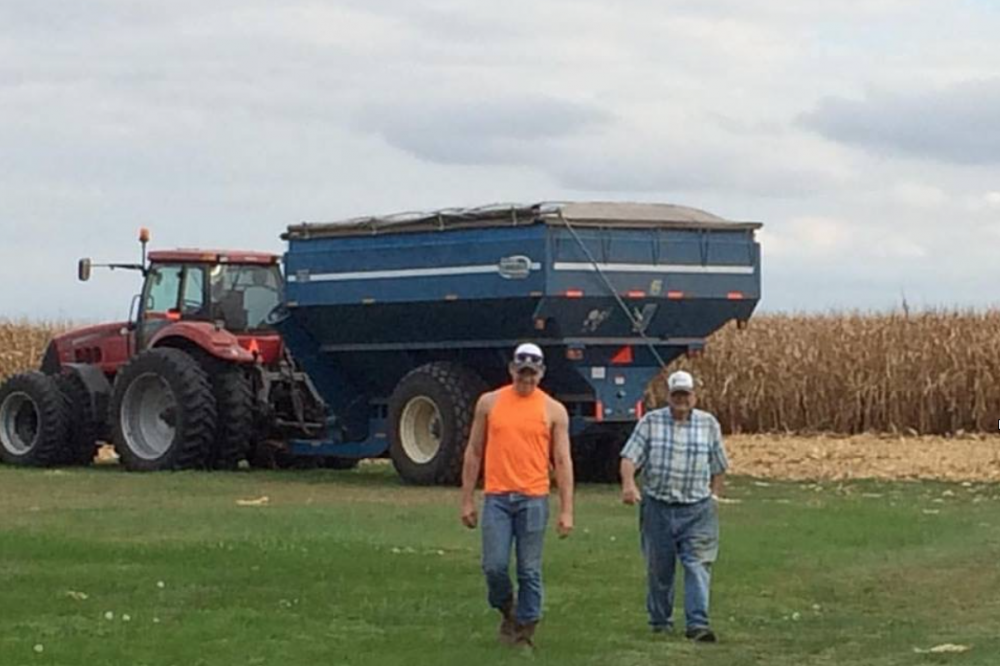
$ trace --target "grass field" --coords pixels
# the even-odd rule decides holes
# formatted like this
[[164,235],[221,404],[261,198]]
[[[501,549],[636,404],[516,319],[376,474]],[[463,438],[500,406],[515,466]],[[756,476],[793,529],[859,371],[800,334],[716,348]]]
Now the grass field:
[[[373,464],[351,472],[320,472],[127,475],[112,465],[83,470],[0,470],[0,664],[244,665],[249,664],[434,664],[545,663],[629,666],[635,664],[995,664],[1000,658],[1000,567],[1000,485],[854,482],[846,485],[732,480],[732,503],[722,504],[723,546],[714,584],[713,621],[724,642],[714,646],[692,646],[678,636],[656,639],[644,627],[642,564],[637,550],[635,511],[619,504],[614,487],[584,487],[579,492],[577,532],[569,541],[548,540],[546,557],[547,611],[534,655],[510,652],[494,643],[496,616],[486,608],[478,561],[478,535],[458,526],[455,490],[402,487],[389,467]],[[919,654],[914,651],[948,643],[971,646],[964,654]],[[264,506],[238,506],[237,499],[270,498]]]

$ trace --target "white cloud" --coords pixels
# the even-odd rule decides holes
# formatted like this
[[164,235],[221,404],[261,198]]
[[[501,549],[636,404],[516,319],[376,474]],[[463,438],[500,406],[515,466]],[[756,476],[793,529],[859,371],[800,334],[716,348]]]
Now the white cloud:
[[[731,217],[764,221],[765,298],[777,307],[824,307],[829,303],[880,302],[903,286],[916,298],[947,299],[952,292],[984,304],[994,298],[1000,267],[984,236],[1000,207],[1000,160],[996,160],[995,64],[1000,58],[1000,15],[989,8],[915,0],[760,0],[640,0],[622,5],[603,0],[464,2],[445,0],[237,1],[53,0],[42,3],[0,2],[0,284],[22,284],[30,271],[30,289],[0,290],[0,314],[96,318],[121,315],[135,286],[132,276],[113,276],[83,287],[72,282],[73,261],[79,253],[110,259],[133,257],[135,227],[151,225],[156,245],[240,245],[280,251],[278,236],[288,222],[500,200],[623,198],[683,202]],[[810,110],[821,136],[795,122]]]
[[900,182],[893,186],[890,197],[901,204],[918,208],[935,208],[949,204],[949,195],[940,188],[930,185],[912,182]]
[[850,223],[836,219],[820,217],[799,217],[782,224],[774,223],[771,228],[765,228],[760,234],[761,249],[770,258],[790,257],[797,260],[821,257],[834,258],[851,246],[854,236]]

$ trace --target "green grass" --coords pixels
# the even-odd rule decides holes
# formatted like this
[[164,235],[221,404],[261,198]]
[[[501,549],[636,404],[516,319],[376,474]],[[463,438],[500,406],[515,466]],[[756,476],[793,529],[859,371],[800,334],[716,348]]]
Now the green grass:
[[[0,664],[254,665],[373,664],[483,665],[524,662],[626,666],[636,664],[996,664],[1000,659],[1000,487],[917,483],[826,485],[733,481],[730,495],[741,502],[722,505],[722,553],[714,574],[713,622],[723,641],[715,646],[691,646],[678,635],[654,638],[645,628],[643,568],[637,545],[635,510],[619,505],[615,488],[595,486],[579,489],[576,534],[564,542],[551,537],[546,546],[546,614],[533,656],[495,645],[496,614],[488,609],[478,563],[479,535],[459,526],[456,490],[402,487],[387,466],[371,465],[356,471],[129,475],[113,467],[61,471],[0,469]],[[943,643],[971,645],[965,654],[925,655],[913,651]],[[236,499],[269,496],[268,506],[240,507]]]

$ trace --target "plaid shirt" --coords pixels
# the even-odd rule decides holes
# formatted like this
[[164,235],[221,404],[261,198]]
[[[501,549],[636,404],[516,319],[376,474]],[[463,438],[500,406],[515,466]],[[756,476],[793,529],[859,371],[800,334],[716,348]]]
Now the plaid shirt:
[[675,421],[668,407],[650,412],[640,420],[630,438],[622,450],[621,456],[632,461],[641,472],[643,491],[659,500],[672,503],[690,504],[708,498],[711,494],[710,477],[725,472],[729,465],[722,439],[720,425],[714,416],[707,412],[694,409],[687,421]]

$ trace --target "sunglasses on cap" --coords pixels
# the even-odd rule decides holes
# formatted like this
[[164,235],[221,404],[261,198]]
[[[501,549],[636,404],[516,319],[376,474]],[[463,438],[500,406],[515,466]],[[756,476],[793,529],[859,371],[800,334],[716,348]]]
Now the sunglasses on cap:
[[523,363],[537,365],[543,365],[543,357],[535,354],[527,353],[519,353],[515,355],[514,360],[517,363]]

